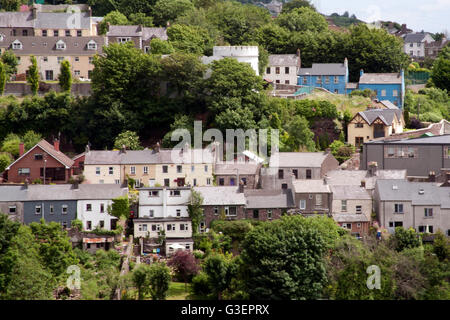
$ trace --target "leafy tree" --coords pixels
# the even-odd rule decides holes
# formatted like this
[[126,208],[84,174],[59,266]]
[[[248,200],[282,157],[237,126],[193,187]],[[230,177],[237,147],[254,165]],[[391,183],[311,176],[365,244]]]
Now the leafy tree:
[[235,265],[233,261],[230,256],[226,256],[222,254],[212,254],[207,257],[203,265],[203,269],[207,276],[211,292],[220,300],[222,299],[222,292],[229,288],[232,279],[235,275],[237,270]]
[[138,291],[138,299],[141,300],[143,299],[145,294],[148,293],[150,288],[149,283],[149,276],[151,272],[150,268],[151,267],[145,264],[141,264],[135,268],[132,273],[132,280],[134,284]]
[[197,26],[191,26],[185,25],[175,24],[167,29],[167,35],[170,43],[176,51],[180,51],[188,53],[192,53],[198,55],[202,55],[215,44],[213,42],[207,30]]
[[287,141],[284,143],[292,149],[290,150],[300,150],[315,151],[314,134],[309,128],[309,123],[304,117],[296,115],[292,120],[287,123],[286,127],[286,131],[289,135]]
[[168,41],[162,40],[158,38],[155,38],[151,40],[150,45],[150,50],[152,54],[170,54],[174,52],[174,49],[172,45]]
[[129,216],[130,210],[130,206],[128,196],[122,196],[111,200],[112,204],[107,208],[108,213],[113,216],[119,219],[124,218],[122,217],[128,218]]
[[132,150],[141,150],[142,148],[141,143],[140,145],[139,137],[136,132],[130,131],[126,131],[119,134],[114,141],[114,148],[119,149],[121,149],[124,145],[127,149]]
[[183,114],[177,114],[174,121],[170,126],[170,130],[164,137],[162,143],[163,146],[168,148],[173,147],[179,142],[173,141],[171,140],[173,132],[178,129],[184,129],[188,130],[191,136],[191,138],[194,134],[194,117]]
[[256,122],[253,120],[254,116],[252,112],[249,108],[245,107],[246,108],[232,110],[230,109],[223,111],[215,117],[215,122],[218,128],[222,130],[225,134],[226,129],[240,129],[244,130],[256,128]]
[[28,1],[22,0],[1,0],[0,3],[0,7],[5,11],[18,11],[21,5],[24,4],[28,4]]
[[7,49],[9,50],[4,51],[0,58],[3,62],[5,67],[7,81],[9,81],[12,74],[15,74],[17,71],[17,67],[19,63],[18,59],[14,53],[11,49]]
[[149,16],[146,16],[146,14],[141,12],[137,12],[139,13],[131,13],[129,16],[129,23],[132,25],[141,25],[144,27],[153,27],[153,17]]
[[157,25],[161,26],[165,26],[168,21],[173,22],[177,17],[182,15],[186,12],[194,9],[193,3],[189,0],[158,0],[155,5],[153,12],[154,21]]
[[171,278],[170,273],[170,269],[162,262],[156,262],[158,263],[153,263],[150,267],[149,281],[150,287],[150,293],[153,300],[165,300],[169,286]]
[[1,148],[1,151],[9,153],[15,157],[19,157],[19,145],[21,142],[21,140],[19,136],[15,134],[9,134],[3,141]]
[[436,255],[440,261],[443,261],[450,258],[450,243],[448,239],[446,237],[441,230],[438,230],[435,235],[433,243],[433,251]]
[[34,56],[30,56],[31,65],[29,66],[28,71],[27,81],[31,86],[31,90],[34,96],[35,95],[36,95],[38,91],[39,85],[39,75],[36,58]]
[[435,62],[434,62],[432,71],[431,78],[435,86],[441,89],[446,90],[450,93],[450,47],[448,44],[441,52]]
[[17,233],[19,229],[20,225],[20,223],[10,220],[6,214],[0,213],[0,255],[4,254],[11,244],[11,242],[13,238]]
[[322,32],[327,30],[328,24],[325,19],[321,14],[310,8],[304,7],[293,9],[285,13],[281,13],[278,17],[276,21],[279,25],[286,28],[291,31],[303,32],[308,31]]
[[5,65],[0,59],[0,95],[3,95],[6,83],[7,77]]
[[199,267],[195,258],[189,251],[178,250],[171,258],[166,265],[173,268],[176,273],[184,280],[185,284],[185,290],[186,290],[189,277],[195,276],[199,272]]
[[392,237],[392,242],[395,249],[399,252],[409,248],[414,248],[419,247],[423,244],[422,243],[419,233],[418,235],[415,230],[411,228],[407,230],[401,227],[397,227],[396,229],[395,227],[395,233]]
[[119,11],[112,11],[110,12],[104,16],[103,20],[98,24],[98,28],[99,34],[104,35],[108,30],[108,23],[111,25],[126,25],[130,24],[126,16]]
[[334,142],[330,144],[331,153],[332,153],[335,158],[340,162],[338,163],[342,163],[346,161],[351,158],[351,157],[355,152],[355,147],[351,145],[347,145],[343,142],[340,140],[335,140]]
[[268,23],[255,30],[255,38],[260,45],[264,46],[269,52],[274,54],[279,53],[285,53],[285,48],[288,44],[290,40],[291,36],[290,32],[286,28],[274,23]]
[[192,231],[193,235],[197,234],[200,223],[204,218],[204,214],[202,206],[203,204],[203,199],[200,193],[194,190],[191,190],[191,193],[188,206],[188,213],[191,220],[192,226]]
[[305,8],[309,8],[315,11],[315,7],[307,0],[293,0],[283,4],[282,10],[281,13],[286,13],[292,11],[293,9],[307,7]]
[[65,60],[61,62],[61,65],[59,79],[59,84],[62,90],[68,92],[72,91],[71,90],[72,84],[72,77],[70,69],[70,65],[69,61]]
[[24,144],[24,147],[25,151],[26,151],[30,149],[42,140],[42,135],[33,131],[34,130],[28,130],[22,137],[22,139],[21,139]]
[[[117,6],[116,5],[116,9],[131,19],[131,16],[136,13],[146,14],[144,15],[149,16],[153,14],[156,1],[157,0],[119,0],[119,2]],[[106,1],[114,2],[114,0],[108,0]]]
[[8,153],[0,153],[0,173],[2,173],[13,161],[13,160],[12,156]]

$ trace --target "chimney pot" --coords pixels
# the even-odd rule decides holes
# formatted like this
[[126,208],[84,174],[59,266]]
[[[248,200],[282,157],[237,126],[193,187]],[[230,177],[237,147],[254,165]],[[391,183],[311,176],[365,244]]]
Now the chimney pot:
[[60,143],[58,139],[55,139],[53,145],[54,143],[54,148],[56,151],[60,151]]
[[19,156],[22,156],[24,153],[24,144],[22,141],[19,145]]

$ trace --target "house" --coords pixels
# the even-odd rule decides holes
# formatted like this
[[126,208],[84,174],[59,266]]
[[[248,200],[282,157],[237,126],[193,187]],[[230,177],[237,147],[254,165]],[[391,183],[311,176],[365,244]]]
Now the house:
[[24,208],[23,204],[26,199],[27,195],[27,190],[26,186],[22,185],[0,185],[0,212],[8,215],[9,219],[22,223],[24,218]]
[[270,12],[272,16],[277,16],[281,13],[283,4],[282,2],[275,0],[271,0],[271,2],[269,3],[261,3],[263,2],[259,3],[264,7]]
[[150,41],[156,38],[163,40],[168,40],[166,28],[143,27],[142,25],[110,25],[106,34],[106,44],[108,45],[112,43],[123,43],[131,41],[134,45],[137,48],[144,51],[146,53],[150,53]]
[[438,136],[432,136],[413,138],[409,138],[394,140],[384,139],[365,142],[363,148],[361,155],[360,168],[366,171],[371,165],[375,165],[382,170],[402,170],[406,169],[408,176],[421,177],[428,178],[430,174],[437,176],[446,170],[444,168],[450,168],[450,155],[449,151],[450,143],[450,135],[442,135]]
[[329,185],[326,184],[323,179],[318,180],[296,180],[292,181],[296,211],[301,214],[306,216],[318,214],[328,215],[332,215],[332,192]]
[[[154,150],[123,150],[120,161],[121,173],[122,177],[127,180],[134,179],[136,187],[147,186],[152,187],[156,187],[156,165],[159,161],[159,154]],[[121,184],[123,181],[121,179]]]
[[158,240],[162,231],[165,232],[166,245],[164,249],[167,255],[174,252],[174,243],[186,250],[193,250],[192,230],[192,226],[188,211],[188,207],[191,191],[191,187],[177,187],[173,188],[161,187],[154,187],[152,188],[139,188],[139,207],[138,218],[133,220],[134,228],[134,236],[137,238],[148,238],[155,248],[161,245]]
[[405,80],[404,71],[402,70],[398,73],[364,73],[364,70],[360,70],[360,76],[359,83],[355,84],[356,83],[349,84],[346,89],[346,93],[349,94],[355,90],[363,90],[368,89],[373,90],[376,94],[376,98],[380,101],[388,100],[395,105],[401,108],[403,108],[406,90],[405,89]]
[[29,150],[24,153],[24,145],[22,142],[19,147],[19,158],[6,168],[4,174],[4,180],[10,183],[21,183],[26,181],[31,182],[38,180],[48,183],[67,183],[73,173],[72,167],[75,162],[59,150],[59,140],[54,140],[54,144],[52,145],[43,139]]
[[434,41],[431,34],[423,32],[419,32],[417,33],[409,33],[404,36],[404,52],[411,57],[416,58],[425,58],[425,49],[426,43],[430,43]]
[[236,59],[239,62],[246,63],[250,64],[256,75],[259,75],[259,50],[258,46],[213,46],[213,56],[203,56],[201,59],[203,64],[210,64],[211,62],[219,60],[228,57]]
[[329,151],[323,152],[278,152],[271,155],[268,168],[261,168],[261,174],[262,188],[275,190],[280,189],[292,189],[292,178],[297,179],[314,180],[321,179],[326,175],[328,171],[336,169],[339,167],[339,163]]
[[441,187],[434,183],[430,183],[410,182],[406,180],[378,180],[374,195],[375,207],[375,211],[381,226],[387,228],[389,232],[394,233],[396,227],[413,228],[418,232],[436,233],[440,228],[447,236],[450,236],[450,202],[449,200],[450,188],[446,187]]
[[246,219],[245,211],[246,199],[242,188],[235,186],[230,186],[216,187],[210,186],[212,187],[194,187],[193,189],[201,195],[203,199],[203,204],[202,204],[205,220],[200,226],[200,230],[203,231],[211,227],[211,222],[225,217],[226,220],[235,220]]
[[444,47],[445,47],[450,44],[450,41],[448,40],[444,37],[442,40],[438,41],[434,41],[425,43],[425,56],[429,58],[436,59]]
[[405,131],[401,133],[394,133],[389,136],[385,137],[384,140],[398,140],[408,138],[418,138],[424,136],[436,136],[450,134],[450,122],[444,119],[443,119],[438,123],[431,123],[428,127],[420,129]]
[[246,201],[245,213],[246,219],[253,219],[263,221],[269,221],[280,218],[284,214],[295,207],[293,194],[291,189],[283,190],[271,190],[256,189],[252,190],[244,190]]
[[357,147],[358,148],[366,141],[370,141],[374,139],[385,137],[395,133],[402,133],[405,126],[402,110],[398,109],[371,109],[357,113],[347,125],[348,139],[348,143]]
[[264,77],[265,80],[276,84],[290,84],[294,85],[297,84],[297,75],[301,67],[300,51],[298,51],[297,54],[287,54],[269,55],[269,60]]
[[219,186],[237,186],[241,180],[246,188],[253,189],[257,188],[259,183],[260,175],[261,164],[253,162],[246,162],[244,163],[216,163],[214,166],[214,173],[216,184]]
[[355,236],[359,237],[368,235],[372,211],[372,197],[369,191],[364,186],[356,185],[332,185],[330,187],[332,194],[332,215],[334,220],[341,226],[349,230]]
[[121,170],[121,151],[115,150],[90,150],[88,149],[85,155],[84,168],[83,174],[85,178],[86,183],[95,184],[121,184],[125,178]]
[[322,88],[332,93],[339,94],[346,94],[346,86],[349,81],[348,61],[346,58],[343,64],[335,63],[313,63],[311,68],[301,68],[298,73],[298,85],[317,88]]
[[31,63],[30,56],[35,56],[41,79],[49,81],[56,80],[60,72],[61,62],[65,60],[69,61],[73,78],[78,79],[90,79],[94,68],[93,59],[96,54],[101,54],[103,45],[105,44],[105,38],[101,36],[88,36],[84,37],[64,36],[53,37],[39,36],[6,36],[0,41],[0,45],[4,50],[11,49],[19,60],[17,68],[17,75],[25,76]]

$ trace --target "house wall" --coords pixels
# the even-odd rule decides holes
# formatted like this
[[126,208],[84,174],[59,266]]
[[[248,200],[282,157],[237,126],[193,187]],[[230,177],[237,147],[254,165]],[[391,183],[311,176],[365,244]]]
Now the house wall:
[[[187,220],[179,221],[174,220],[172,221],[158,221],[152,222],[147,220],[145,221],[139,221],[139,219],[134,221],[134,237],[138,238],[139,237],[145,237],[149,236],[151,238],[158,238],[158,231],[152,231],[152,225],[159,225],[160,230],[165,230],[165,234],[166,238],[188,238],[192,237],[192,228],[191,221]],[[140,231],[139,229],[140,225],[147,225],[147,231]],[[171,230],[167,230],[167,225],[171,225],[175,224],[175,231]],[[182,224],[187,225],[187,230],[180,230],[180,225]]]
[[[13,201],[9,202],[0,202],[0,213],[4,213],[4,214],[8,215],[8,218],[14,221],[20,222],[23,223],[24,215],[24,206],[23,202],[18,202]],[[15,214],[11,214],[10,211],[10,207],[16,207],[16,209]]]
[[[273,81],[273,83],[296,85],[298,81],[298,66],[294,65],[295,66],[289,65],[277,66],[269,65],[266,69],[266,71],[264,75],[264,79],[267,79]],[[276,68],[278,67],[280,70],[278,75],[276,72]],[[288,69],[288,73],[286,73],[286,66]]]
[[[358,90],[362,90],[367,89],[373,90],[377,92],[377,99],[381,101],[382,100],[388,100],[394,104],[400,107],[402,107],[403,106],[402,101],[402,85],[400,84],[361,84],[360,82]],[[382,91],[386,89],[386,95],[382,95]],[[394,95],[394,90],[397,90],[397,95]]]
[[[220,179],[224,179],[224,183],[223,186],[237,186],[239,182],[237,180],[237,175],[217,175],[215,176],[216,180],[216,184],[220,187]],[[239,174],[239,178],[240,180],[244,178],[246,179],[246,188],[253,189],[257,188],[256,187],[256,183],[257,179],[256,180],[256,175],[247,175]],[[231,180],[233,180],[234,178],[234,184],[231,184]]]
[[[322,80],[318,83],[319,76],[315,75],[299,75],[297,85],[317,87],[323,88],[333,93],[342,94],[346,94],[346,84],[347,80],[345,75],[339,75],[321,76]],[[335,84],[335,76],[339,80]],[[329,83],[325,80],[329,77]]]
[[[316,206],[316,193],[312,193],[308,194],[304,193],[296,193],[294,197],[295,199],[295,204],[296,208],[300,210],[302,213],[309,214],[317,213],[321,214],[325,214],[331,213],[330,211],[332,204],[332,193],[320,193],[322,196],[322,206]],[[306,209],[300,209],[300,200],[306,200]]]
[[351,230],[349,231],[353,234],[359,234],[359,236],[367,236],[369,233],[369,226],[370,226],[369,222],[360,222],[346,221],[348,222],[339,222],[338,225],[342,227],[344,223],[347,224],[351,224],[351,228],[349,229],[346,227],[347,230]]
[[[273,208],[262,209],[258,209],[246,208],[246,215],[247,219],[250,219],[262,221],[269,221],[277,219],[280,219],[283,212],[287,211],[287,209]],[[258,211],[258,218],[254,218],[254,211]],[[270,218],[269,219],[268,211],[272,211],[272,217]]]
[[[182,173],[177,173],[177,164],[157,164],[155,172],[155,182],[163,187],[164,183],[164,179],[169,179],[170,187],[176,187],[177,185],[176,179],[181,178],[185,178],[185,185],[189,184],[194,187],[194,179],[196,179],[196,186],[205,186],[212,185],[213,178],[212,173],[212,163],[208,163],[206,164],[178,164],[182,166]],[[168,173],[163,173],[163,166],[167,165],[168,169]],[[205,166],[207,166],[207,170],[205,172]],[[192,171],[192,166],[194,167],[194,171]]]
[[[131,42],[134,44],[135,48],[141,49],[141,37],[137,36],[132,36],[134,37],[129,37]],[[109,36],[107,37],[108,45],[114,43],[119,43],[118,38],[126,38],[129,36],[119,36],[121,37],[113,36]]]
[[[129,164],[125,165],[121,165],[121,170],[123,173],[121,183],[128,176],[133,179],[141,182],[144,186],[148,186],[153,187],[156,182],[155,178],[156,174],[156,166],[153,164]],[[135,174],[131,174],[131,167],[135,167]],[[147,167],[147,173],[144,173],[144,167]]]
[[[47,222],[55,222],[59,223],[66,222],[69,229],[71,226],[71,222],[76,219],[77,215],[77,201],[71,200],[66,201],[63,200],[59,201],[28,201],[24,202],[24,223],[29,224],[33,222],[39,222],[42,217]],[[35,214],[35,206],[39,205],[41,206],[41,214]],[[67,214],[62,214],[62,205],[68,205]],[[54,213],[52,215],[50,212],[50,206],[53,205],[54,209]]]
[[425,57],[425,42],[429,43],[434,41],[434,40],[428,33],[423,40],[419,43],[414,43],[408,42],[404,44],[404,52],[409,55],[413,57]]
[[[211,205],[204,205],[203,208],[204,215],[205,219],[205,223],[207,228],[210,228],[211,224],[211,222],[215,220],[219,220],[221,217],[221,212],[225,212],[225,207],[236,207],[236,215],[234,216],[229,216],[231,215],[226,216],[226,220],[238,220],[247,219],[247,217],[244,206],[242,205],[238,206],[234,205],[227,206],[223,205],[219,205],[215,206]],[[216,215],[214,212],[216,207],[218,212]]]
[[335,170],[339,168],[339,163],[335,157],[330,153],[325,159],[322,163],[320,171],[320,178],[322,178],[326,176],[329,171]]
[[[21,183],[25,181],[28,177],[29,182],[33,182],[35,179],[39,179],[43,180],[40,174],[40,169],[44,167],[44,159],[40,160],[35,160],[34,157],[35,154],[45,154],[47,153],[38,146],[37,146],[27,154],[21,159],[11,166],[8,172],[8,182]],[[47,155],[47,159],[46,168],[51,168],[55,167],[61,168],[65,168],[65,166],[51,156]],[[53,183],[66,183],[70,177],[70,169],[65,169],[65,180],[61,181],[50,181]],[[18,170],[20,168],[30,168],[30,175],[19,175]]]
[[75,37],[77,37],[77,30],[81,30],[82,34],[82,37],[95,36],[97,35],[96,30],[96,28],[92,28],[92,33],[90,29],[48,29],[36,28],[35,30],[34,28],[35,36],[43,36],[42,33],[43,30],[47,30],[47,37],[54,37],[54,30],[58,30],[58,35],[59,37],[63,36],[67,36],[65,34],[66,30],[70,31],[70,36]]
[[[94,184],[98,184],[102,183],[107,184],[117,184],[123,181],[121,175],[120,169],[120,165],[85,165],[84,170],[83,175],[84,173],[86,183]],[[100,168],[100,175],[96,175],[96,167]],[[109,169],[111,166],[113,169],[113,175],[109,174]]]
[[358,200],[350,199],[346,199],[347,203],[347,209],[346,211],[342,211],[342,200],[333,199],[332,204],[332,213],[335,214],[337,213],[342,214],[357,214],[356,210],[356,206],[361,206],[362,208],[361,214],[365,215],[369,220],[371,220],[372,208],[372,200],[370,199],[356,199]]
[[[104,199],[106,200],[79,200],[77,203],[77,218],[82,221],[84,230],[87,230],[87,222],[91,221],[91,230],[95,229],[98,226],[100,229],[100,220],[104,221],[104,225],[103,229],[107,230],[111,230],[111,220],[116,220],[118,219],[108,214],[107,211],[108,205],[112,205],[112,200]],[[87,204],[91,204],[92,208],[92,211],[87,211]],[[100,209],[102,203],[104,206],[104,213]]]

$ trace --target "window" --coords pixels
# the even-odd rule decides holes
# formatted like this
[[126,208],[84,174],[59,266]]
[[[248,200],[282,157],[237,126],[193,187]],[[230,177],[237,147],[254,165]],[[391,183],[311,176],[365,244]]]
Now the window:
[[28,36],[28,30],[24,29],[26,30],[22,30],[22,36]]
[[312,179],[312,170],[311,169],[307,169],[306,172],[306,179]]
[[176,230],[175,225],[176,224],[167,224],[166,229],[167,227],[167,231],[174,231]]
[[343,222],[342,227],[350,230],[352,229],[352,224],[350,223],[344,223]]
[[130,169],[130,174],[135,175],[136,174],[136,170],[135,166],[131,166]]
[[322,77],[321,76],[317,76],[316,81],[317,84],[321,84],[322,82]]
[[41,214],[41,205],[37,205],[36,207],[35,205],[35,214],[37,215]]
[[289,68],[290,67],[285,67],[285,74],[289,74],[289,70],[290,72]]
[[237,214],[237,208],[233,206],[234,207],[229,207],[228,214],[226,215],[231,216],[236,216]]
[[224,186],[224,178],[219,178],[219,186]]
[[245,177],[241,178],[242,181],[245,187],[247,184],[247,178],[243,178]]
[[362,137],[355,137],[355,145],[356,147],[360,147],[364,142],[364,138]]
[[207,178],[207,185],[211,185],[211,178]]
[[80,70],[74,70],[74,75],[76,76],[80,76]]
[[364,123],[356,123],[355,126],[355,128],[363,128],[364,127]]
[[93,60],[94,58],[93,57],[89,57],[89,64],[93,64]]
[[213,208],[213,211],[214,215],[218,215],[219,211],[218,212],[218,207],[217,206]]
[[181,165],[177,165],[177,173],[182,173],[182,166]]
[[278,178],[280,179],[284,179],[284,170],[283,169],[279,169],[278,172]]
[[65,30],[65,35],[66,37],[70,37],[71,35],[71,34],[70,30]]
[[54,214],[54,205],[50,205],[50,214]]
[[280,74],[280,67],[276,67],[275,70],[276,74]]
[[433,233],[433,226],[419,226],[418,229],[419,232],[422,233]]
[[335,94],[339,94],[339,90],[337,89],[335,89],[334,92]]
[[120,37],[118,38],[117,39],[118,43],[125,43],[132,40],[131,39],[130,37]]
[[16,36],[17,32],[16,33],[16,29],[13,29],[12,31],[12,35],[15,36]]
[[154,187],[156,183],[155,179],[149,179],[149,185],[150,187]]
[[382,89],[384,90],[381,90],[381,96],[384,97],[386,96],[386,90]]
[[86,211],[92,211],[92,204],[86,204]]
[[259,210],[253,210],[253,218],[255,219],[259,219]]
[[16,214],[16,206],[9,206],[9,214]]
[[100,167],[96,167],[96,175],[100,175],[100,171],[101,173],[100,168]]
[[18,171],[18,175],[30,175],[30,168],[19,168]]
[[82,35],[82,31],[81,30],[77,30],[77,37],[81,37]]
[[316,194],[316,206],[321,206],[322,204],[322,194]]
[[66,205],[62,205],[62,214],[67,214],[68,210],[68,206]]
[[339,77],[338,76],[334,76],[334,83],[337,84],[339,83]]
[[144,166],[143,169],[144,174],[148,174],[148,166]]
[[34,154],[34,160],[42,160],[43,159],[43,155],[41,154]]
[[102,230],[104,227],[104,220],[100,220],[99,222],[99,226]]
[[120,180],[116,179],[115,180],[115,184],[120,184]]
[[208,165],[205,165],[204,168],[205,173],[209,172],[208,171]]
[[188,229],[188,224],[180,224],[180,230],[183,231],[188,231],[189,227]]
[[181,217],[181,209],[176,209],[176,215],[177,217]]
[[42,36],[45,37],[47,36],[47,30],[42,30]]
[[58,30],[54,30],[53,33],[55,37],[58,37],[59,35],[59,31]]
[[301,210],[305,210],[306,208],[306,200],[300,200],[299,207]]
[[403,222],[399,221],[394,221],[396,222],[389,222],[389,227],[393,228],[398,227],[403,227]]
[[104,213],[105,211],[105,209],[104,211],[105,207],[104,203],[101,203],[100,206],[100,213]]
[[330,83],[330,78],[331,77],[327,76],[325,78],[325,83],[328,84]]
[[287,190],[288,189],[288,185],[285,183],[284,182],[281,186],[282,190]]
[[64,60],[64,57],[57,57],[57,62],[60,63]]
[[67,227],[67,221],[62,221],[61,224],[62,228],[66,229]]
[[267,210],[267,216],[269,220],[271,220],[273,215],[272,210]]
[[290,81],[289,80],[285,80],[285,84],[290,84]]
[[[139,231],[143,232],[141,231],[146,232],[147,230],[147,224],[140,224],[138,227]],[[151,226],[154,227],[154,225]]]
[[404,146],[406,147],[385,147],[385,153],[387,158],[418,158],[418,148],[414,147],[408,147]]
[[46,62],[48,62],[48,57],[43,57],[43,61]]
[[158,224],[153,224],[152,227],[152,231],[160,231],[160,225]]
[[196,186],[197,186],[197,180],[195,177],[193,180],[193,185]]
[[86,228],[87,230],[91,230],[92,228],[92,222],[91,221],[87,221],[86,224]]
[[433,208],[425,208],[424,211],[425,217],[433,217]]
[[164,173],[168,173],[168,166],[164,165],[163,167],[162,165],[162,172]]
[[52,81],[53,79],[53,70],[46,70],[45,73],[46,80],[48,80]]
[[307,84],[308,81],[306,76],[304,76],[303,79],[303,84]]
[[149,209],[149,217],[153,218],[154,216],[154,210],[153,209]]
[[271,69],[272,68],[268,67],[266,69],[266,74],[270,74],[271,73]]
[[92,40],[88,42],[87,46],[88,50],[97,50],[97,43],[94,41]]
[[164,179],[164,186],[169,187],[170,185],[170,179]]
[[159,191],[156,191],[152,190],[154,191],[149,191],[149,197],[159,197]]
[[62,41],[58,41],[56,44],[56,49],[61,50],[67,49],[66,48],[66,44]]
[[393,90],[393,96],[396,97],[398,96],[398,90]]
[[394,204],[394,213],[398,214],[402,214],[404,213],[403,208],[403,204]]
[[357,214],[361,214],[362,212],[362,206],[358,205],[357,207],[356,205],[356,212]]
[[341,210],[342,212],[346,212],[347,210],[347,200],[341,200]]
[[181,194],[180,195],[180,190],[171,190],[170,192],[170,196],[180,196]]
[[12,43],[12,48],[15,50],[21,50],[22,48],[22,43],[20,41],[16,40]]
[[79,57],[75,57],[75,62],[79,62],[80,58],[79,60]]

